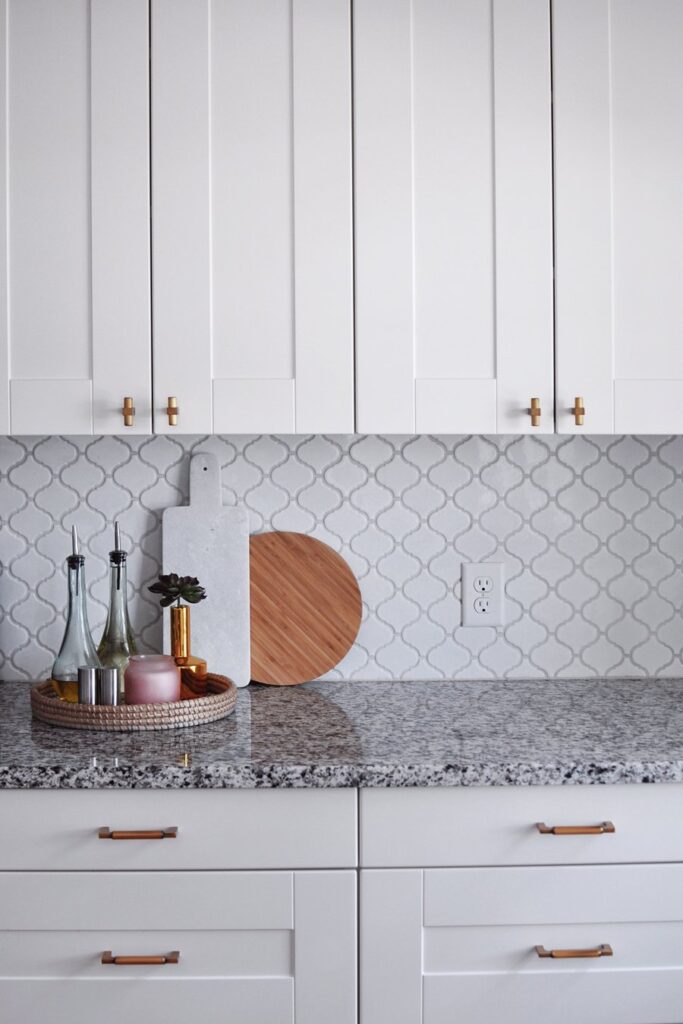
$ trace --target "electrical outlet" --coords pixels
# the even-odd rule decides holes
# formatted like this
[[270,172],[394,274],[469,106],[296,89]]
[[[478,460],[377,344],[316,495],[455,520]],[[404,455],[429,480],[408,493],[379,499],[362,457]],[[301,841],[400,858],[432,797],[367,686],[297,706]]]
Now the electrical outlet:
[[462,624],[468,626],[496,626],[504,624],[504,565],[500,563],[463,563],[461,569],[461,588]]

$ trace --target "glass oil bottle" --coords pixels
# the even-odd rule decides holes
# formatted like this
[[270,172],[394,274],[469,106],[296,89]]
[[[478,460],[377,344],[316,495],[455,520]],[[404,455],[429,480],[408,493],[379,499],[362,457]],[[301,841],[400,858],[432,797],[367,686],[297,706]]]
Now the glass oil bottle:
[[110,552],[110,586],[109,609],[104,631],[97,650],[100,661],[103,667],[119,669],[119,701],[123,702],[123,683],[125,670],[131,655],[138,654],[130,624],[127,603],[127,554],[121,547],[119,524],[114,522],[115,540],[114,550]]
[[83,667],[99,668],[101,664],[94,646],[87,618],[87,595],[84,570],[85,558],[79,553],[77,532],[75,525],[72,529],[72,554],[67,557],[68,593],[68,616],[64,635],[60,649],[52,669],[52,684],[59,696],[64,700],[71,702],[78,702],[78,668]]

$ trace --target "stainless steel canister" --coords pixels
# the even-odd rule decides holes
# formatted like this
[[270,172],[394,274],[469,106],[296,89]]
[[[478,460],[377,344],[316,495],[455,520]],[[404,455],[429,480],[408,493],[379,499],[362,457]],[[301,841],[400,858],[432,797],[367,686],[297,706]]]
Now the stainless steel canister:
[[97,703],[97,683],[96,674],[99,670],[85,666],[78,668],[78,703],[93,705]]
[[119,704],[119,669],[115,668],[101,668],[96,670],[97,678],[97,703],[101,705],[106,705],[113,706]]

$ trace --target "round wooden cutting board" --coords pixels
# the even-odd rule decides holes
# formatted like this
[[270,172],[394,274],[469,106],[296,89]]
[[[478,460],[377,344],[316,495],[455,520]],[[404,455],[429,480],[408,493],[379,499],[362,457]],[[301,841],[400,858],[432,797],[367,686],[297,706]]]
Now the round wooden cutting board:
[[343,558],[325,543],[307,535],[290,532],[269,532],[250,536],[250,553],[251,677],[253,681],[276,685],[292,685],[312,680],[327,672],[341,661],[353,644],[360,626],[362,609],[360,589],[353,573]]

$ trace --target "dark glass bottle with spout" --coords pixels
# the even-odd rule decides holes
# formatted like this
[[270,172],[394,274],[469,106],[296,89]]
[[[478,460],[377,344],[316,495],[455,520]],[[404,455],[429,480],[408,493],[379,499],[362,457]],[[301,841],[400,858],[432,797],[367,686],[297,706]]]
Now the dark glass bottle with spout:
[[84,568],[85,559],[78,551],[78,542],[75,526],[72,530],[73,552],[67,559],[68,591],[68,618],[62,643],[52,669],[52,679],[54,688],[62,699],[72,702],[78,702],[78,668],[84,666],[96,668],[101,666],[92,638],[88,622],[86,601],[87,597]]
[[97,652],[103,667],[110,667],[119,669],[119,701],[123,700],[123,683],[125,669],[131,656],[137,653],[136,646],[129,619],[127,603],[127,553],[121,549],[118,523],[115,523],[115,549],[110,552],[110,586],[109,609],[104,631]]

